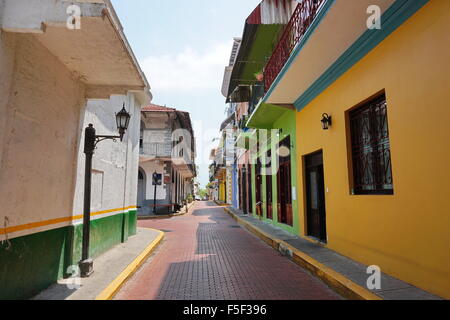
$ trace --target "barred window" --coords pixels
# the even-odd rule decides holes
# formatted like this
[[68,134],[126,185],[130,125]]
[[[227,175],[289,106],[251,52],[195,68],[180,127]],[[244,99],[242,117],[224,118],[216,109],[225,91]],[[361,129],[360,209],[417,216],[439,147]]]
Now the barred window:
[[386,95],[383,94],[357,108],[349,113],[351,132],[352,153],[353,167],[353,190],[354,194],[393,194],[393,181],[391,163],[391,157],[388,125]]

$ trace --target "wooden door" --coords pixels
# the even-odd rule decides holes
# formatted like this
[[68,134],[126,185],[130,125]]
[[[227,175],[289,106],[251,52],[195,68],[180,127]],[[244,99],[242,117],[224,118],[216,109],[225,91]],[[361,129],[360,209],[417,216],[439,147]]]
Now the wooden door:
[[273,176],[272,177],[273,172],[272,170],[273,170],[271,162],[272,154],[271,150],[270,149],[267,153],[267,158],[265,170],[266,172],[265,179],[266,177],[266,218],[272,220],[273,218],[273,209],[272,205],[273,199],[273,192],[272,188],[273,184],[272,182]]
[[253,208],[253,197],[252,178],[252,166],[253,165],[249,164],[247,170],[247,183],[248,189],[247,187],[248,193],[248,207],[247,205],[248,213],[251,214],[252,214]]
[[262,169],[260,157],[257,159],[256,172],[256,181],[255,179],[256,189],[255,191],[256,195],[256,213],[258,216],[262,216],[262,196],[261,192],[262,182],[261,167]]
[[323,159],[322,151],[314,154],[310,155],[305,158],[305,170],[307,206],[307,234],[318,239],[323,242],[327,242],[326,223],[325,196],[324,178]]
[[280,156],[279,165],[279,169],[277,175],[278,205],[278,222],[292,226],[293,226],[292,194],[292,186],[291,163],[291,156],[290,152],[291,148],[289,136],[279,143],[280,148],[284,148],[288,151],[283,152],[283,156]]

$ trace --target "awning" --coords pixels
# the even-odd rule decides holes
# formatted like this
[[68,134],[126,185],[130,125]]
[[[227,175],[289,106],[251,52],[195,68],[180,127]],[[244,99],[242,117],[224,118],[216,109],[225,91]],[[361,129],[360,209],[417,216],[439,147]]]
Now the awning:
[[274,129],[273,123],[286,113],[289,112],[294,112],[294,105],[279,105],[269,104],[261,102],[252,114],[247,123],[247,127],[251,128],[266,129]]

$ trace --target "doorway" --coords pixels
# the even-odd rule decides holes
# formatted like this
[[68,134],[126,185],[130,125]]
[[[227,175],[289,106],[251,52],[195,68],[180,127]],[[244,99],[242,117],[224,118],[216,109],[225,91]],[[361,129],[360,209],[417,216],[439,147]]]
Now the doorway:
[[146,197],[146,183],[145,174],[142,169],[139,168],[138,175],[138,187],[137,198],[137,202],[138,208],[139,206],[141,210],[139,211],[143,211],[145,203]]
[[240,178],[240,187],[239,187],[241,199],[240,200],[241,209],[245,215],[248,214],[247,192],[248,188],[247,187],[247,170],[245,166],[243,166],[241,170]]
[[277,191],[278,195],[277,200],[278,222],[286,225],[293,226],[293,216],[292,205],[293,201],[292,196],[292,185],[291,162],[291,140],[289,136],[283,140],[279,144],[278,150],[279,162],[279,169],[277,175]]
[[262,195],[261,191],[262,183],[262,176],[261,172],[262,168],[261,160],[258,156],[256,167],[255,169],[256,171],[255,188],[256,188],[255,192],[256,200],[256,213],[257,215],[262,217],[263,216],[262,207],[263,209],[262,202]]
[[306,188],[307,222],[307,235],[316,238],[325,243],[327,242],[326,219],[325,196],[324,176],[323,157],[322,151],[321,151],[305,157],[305,170]]
[[273,203],[272,196],[272,171],[271,160],[272,154],[270,149],[267,153],[267,157],[268,161],[265,163],[270,163],[270,167],[266,167],[266,173],[271,173],[266,175],[266,213],[267,219],[272,220],[273,218],[273,212],[272,201]]

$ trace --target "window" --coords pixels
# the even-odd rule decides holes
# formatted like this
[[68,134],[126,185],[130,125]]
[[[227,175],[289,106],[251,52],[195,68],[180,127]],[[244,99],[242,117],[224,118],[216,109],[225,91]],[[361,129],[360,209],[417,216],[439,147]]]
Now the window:
[[391,163],[391,158],[387,112],[387,106],[385,94],[382,94],[359,107],[349,113],[351,140],[353,167],[353,190],[354,194],[393,194],[393,181]]

